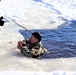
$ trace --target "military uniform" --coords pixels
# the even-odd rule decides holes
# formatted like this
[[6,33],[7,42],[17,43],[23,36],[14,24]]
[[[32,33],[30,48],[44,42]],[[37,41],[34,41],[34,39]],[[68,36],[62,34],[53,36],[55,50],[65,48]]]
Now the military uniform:
[[22,45],[23,45],[21,48],[21,53],[26,56],[36,58],[44,54],[47,50],[42,46],[41,42],[38,42],[33,44],[28,41],[30,40],[24,40]]

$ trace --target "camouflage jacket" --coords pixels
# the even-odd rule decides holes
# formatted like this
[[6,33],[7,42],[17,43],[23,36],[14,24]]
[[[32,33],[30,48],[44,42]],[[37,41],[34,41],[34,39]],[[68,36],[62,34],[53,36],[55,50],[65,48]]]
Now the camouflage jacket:
[[24,40],[24,43],[22,49],[21,47],[21,52],[23,55],[35,58],[40,56],[46,52],[47,50],[43,47],[41,42],[39,42],[32,44],[28,41],[30,40]]

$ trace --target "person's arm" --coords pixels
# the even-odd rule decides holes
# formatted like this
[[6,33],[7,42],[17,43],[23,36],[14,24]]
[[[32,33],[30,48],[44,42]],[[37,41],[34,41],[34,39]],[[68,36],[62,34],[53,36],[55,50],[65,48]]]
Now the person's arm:
[[20,49],[25,46],[26,46],[27,42],[26,38],[25,40],[21,41],[18,42],[17,48]]

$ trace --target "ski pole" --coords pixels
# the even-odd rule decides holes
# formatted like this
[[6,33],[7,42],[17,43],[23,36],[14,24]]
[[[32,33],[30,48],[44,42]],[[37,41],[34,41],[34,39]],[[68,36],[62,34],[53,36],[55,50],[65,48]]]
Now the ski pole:
[[28,31],[29,30],[25,27],[21,25],[15,21],[11,19],[12,22],[19,26],[23,28],[27,31],[31,34],[33,33],[30,31]]
[[15,23],[17,25],[23,28],[27,31],[27,28],[23,26],[11,19],[11,21]]
[[[29,32],[31,34],[33,33],[30,31],[28,31],[29,30],[25,27],[21,25],[12,19],[9,20],[11,21],[22,28]],[[9,19],[3,18],[7,20]]]

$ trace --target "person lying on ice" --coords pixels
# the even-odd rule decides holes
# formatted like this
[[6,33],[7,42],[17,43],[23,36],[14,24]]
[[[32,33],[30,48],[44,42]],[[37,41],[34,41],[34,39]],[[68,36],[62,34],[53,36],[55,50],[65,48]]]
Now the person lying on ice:
[[21,53],[25,56],[32,57],[33,58],[37,58],[44,54],[47,50],[48,49],[46,49],[42,46],[41,39],[41,34],[37,32],[33,32],[35,33],[32,33],[32,35],[29,40],[26,40],[26,39],[22,41],[20,41],[18,42],[18,46],[17,46],[19,50],[20,48]]

